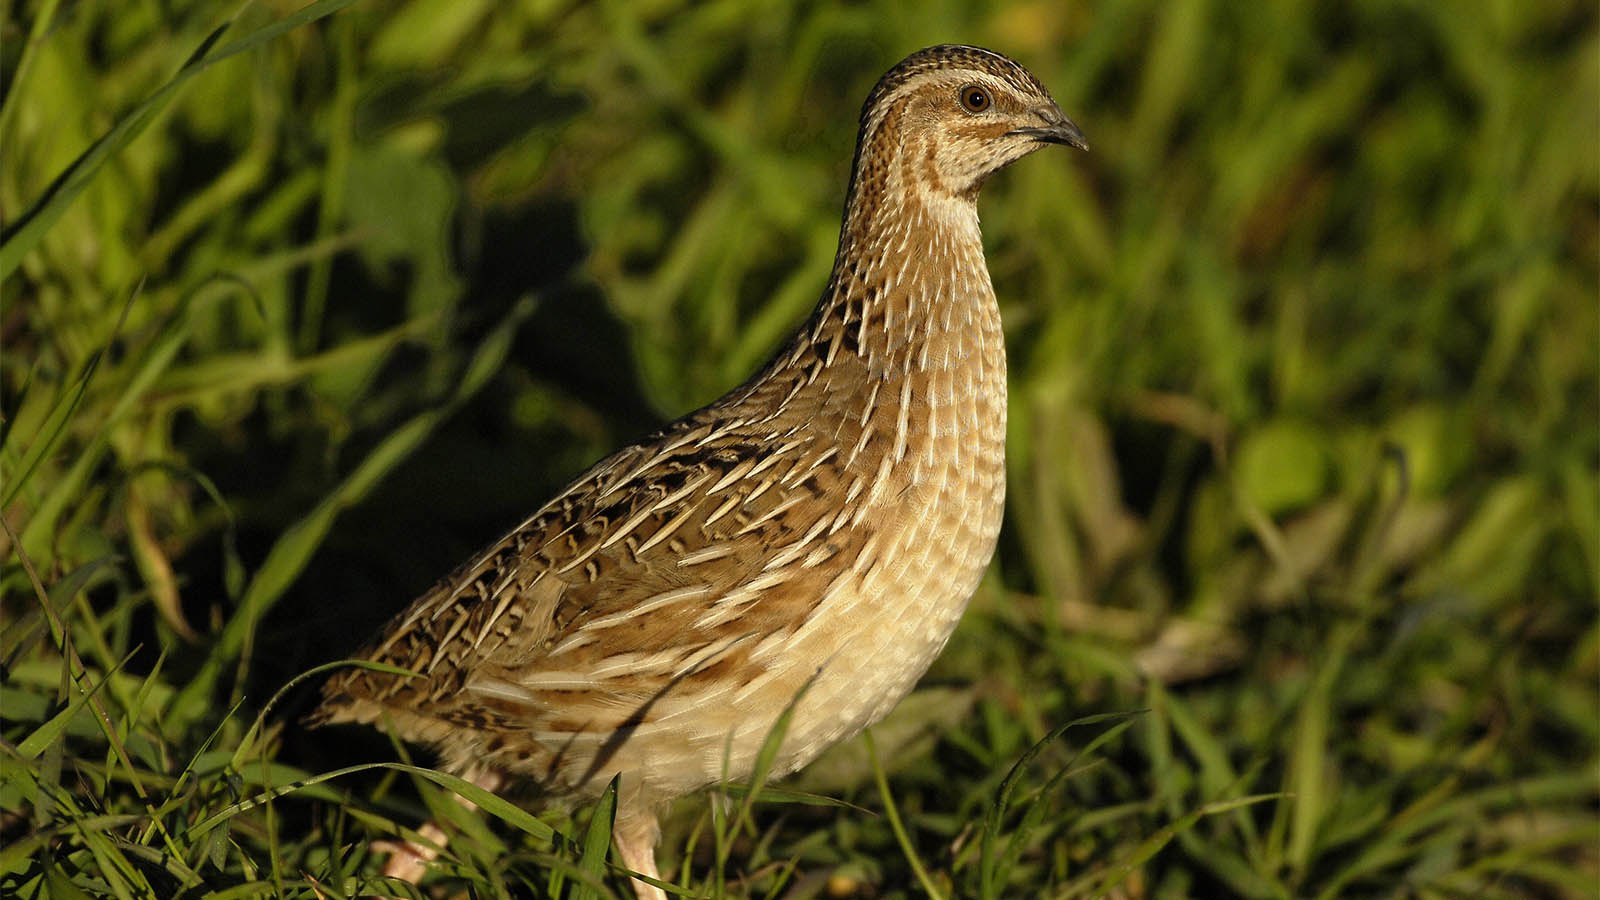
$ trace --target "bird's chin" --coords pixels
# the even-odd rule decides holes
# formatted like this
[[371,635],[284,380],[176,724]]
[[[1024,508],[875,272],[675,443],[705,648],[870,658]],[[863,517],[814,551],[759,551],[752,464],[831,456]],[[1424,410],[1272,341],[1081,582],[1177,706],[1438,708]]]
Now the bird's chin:
[[990,175],[1048,146],[1046,142],[1033,139],[1020,139],[1009,142],[999,162],[993,170],[978,180],[980,185]]

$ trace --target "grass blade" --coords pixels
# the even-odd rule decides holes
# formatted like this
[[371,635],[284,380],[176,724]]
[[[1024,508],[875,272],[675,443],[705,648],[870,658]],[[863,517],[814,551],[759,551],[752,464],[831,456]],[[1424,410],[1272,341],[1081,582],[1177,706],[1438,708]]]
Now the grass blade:
[[1075,719],[1057,727],[1027,749],[1011,767],[1002,782],[984,823],[980,844],[980,896],[987,898],[996,897],[998,871],[1000,860],[994,849],[1006,815],[1027,765],[1050,744],[1064,736],[1068,731],[1101,723],[1120,721],[1141,714],[1143,710],[1100,714]]
[[1175,822],[1163,827],[1142,842],[1125,858],[1114,866],[1093,895],[1096,900],[1106,896],[1126,879],[1136,869],[1152,858],[1178,835],[1190,829],[1202,818],[1231,811],[1255,804],[1284,798],[1281,793],[1251,796],[1206,804],[1185,815]]
[[127,114],[69,165],[46,189],[38,199],[0,234],[0,279],[9,276],[110,159],[130,143],[175,99],[180,89],[191,79],[217,63],[266,43],[293,29],[316,21],[349,6],[355,0],[318,0],[295,13],[253,32],[213,54],[212,50],[232,24],[225,24],[212,31],[169,80]]
[[862,735],[867,746],[876,786],[892,831],[918,882],[932,900],[943,900],[944,893],[933,880],[920,858],[901,820],[883,768],[879,760],[870,729]]
[[[578,869],[584,874],[592,877],[593,881],[598,882],[602,880],[607,870],[606,862],[611,840],[617,804],[618,776],[614,776],[594,806],[581,848]],[[571,893],[572,900],[598,900],[600,894],[589,883],[578,883]]]
[[532,299],[521,301],[483,342],[467,367],[467,373],[446,405],[419,414],[387,436],[332,493],[278,539],[247,589],[241,606],[223,630],[208,661],[179,695],[169,724],[178,727],[204,714],[223,668],[243,654],[261,617],[285,592],[308,564],[340,512],[363,499],[372,488],[420,447],[432,432],[485,384],[507,355],[519,324],[533,311]]

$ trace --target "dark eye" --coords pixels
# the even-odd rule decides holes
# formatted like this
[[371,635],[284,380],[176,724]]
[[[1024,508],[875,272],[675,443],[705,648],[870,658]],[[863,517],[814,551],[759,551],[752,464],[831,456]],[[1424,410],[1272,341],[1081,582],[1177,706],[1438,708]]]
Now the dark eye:
[[984,112],[991,104],[990,94],[982,87],[975,85],[969,85],[962,88],[960,92],[960,101],[964,109],[973,113]]

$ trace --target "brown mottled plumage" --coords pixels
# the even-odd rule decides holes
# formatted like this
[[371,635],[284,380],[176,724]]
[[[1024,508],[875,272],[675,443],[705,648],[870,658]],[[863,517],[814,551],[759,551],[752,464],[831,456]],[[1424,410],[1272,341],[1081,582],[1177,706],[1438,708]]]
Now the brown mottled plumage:
[[[815,314],[765,370],[721,399],[598,463],[541,510],[408,607],[362,655],[421,673],[412,679],[351,668],[329,679],[315,722],[391,722],[402,737],[437,747],[445,768],[494,787],[505,778],[532,784],[551,799],[592,797],[621,773],[616,842],[624,864],[653,878],[659,805],[728,776],[744,778],[776,717],[814,675],[794,714],[774,768],[781,776],[886,714],[923,673],[949,637],[992,554],[1004,497],[1005,359],[1000,319],[983,254],[974,200],[986,177],[1048,142],[1085,147],[1082,136],[1032,75],[1007,57],[979,48],[943,45],[914,53],[881,78],[866,101],[836,264]],[[635,881],[641,897],[663,897],[659,889]]]

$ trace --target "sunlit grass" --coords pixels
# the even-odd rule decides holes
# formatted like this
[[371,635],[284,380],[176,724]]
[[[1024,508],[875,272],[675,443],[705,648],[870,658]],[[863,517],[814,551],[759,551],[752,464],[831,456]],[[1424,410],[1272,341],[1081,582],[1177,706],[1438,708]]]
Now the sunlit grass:
[[[629,889],[608,856],[609,806],[533,811],[427,768],[432,760],[358,730],[303,731],[309,684],[290,680],[351,651],[364,633],[603,452],[740,381],[809,309],[830,265],[859,102],[877,74],[911,48],[949,39],[989,44],[1026,62],[1090,136],[1091,155],[1039,154],[993,180],[982,203],[989,260],[1007,324],[1012,377],[1008,520],[996,566],[925,685],[887,720],[785,783],[730,785],[675,806],[662,851],[663,878],[690,897],[1584,897],[1600,878],[1600,630],[1600,374],[1597,24],[1593,6],[1061,4],[807,6],[445,3],[67,4],[45,1],[10,10],[0,32],[0,211],[0,547],[0,894],[33,897],[611,896]],[[382,884],[371,841],[409,837],[430,816],[454,834],[427,886]]]

